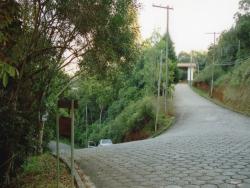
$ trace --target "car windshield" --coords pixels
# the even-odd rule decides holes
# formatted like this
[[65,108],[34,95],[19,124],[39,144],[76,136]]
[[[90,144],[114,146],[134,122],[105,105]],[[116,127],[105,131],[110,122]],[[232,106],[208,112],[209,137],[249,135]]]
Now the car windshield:
[[109,139],[103,139],[102,142],[104,144],[110,144],[108,143],[112,144],[112,141]]

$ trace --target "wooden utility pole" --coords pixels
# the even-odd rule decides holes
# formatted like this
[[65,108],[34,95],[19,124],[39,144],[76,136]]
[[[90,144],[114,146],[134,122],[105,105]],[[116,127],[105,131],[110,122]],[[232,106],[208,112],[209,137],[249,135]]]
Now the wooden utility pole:
[[189,81],[189,85],[192,86],[192,74],[191,76],[192,72],[193,56],[193,52],[191,50],[191,65],[189,69],[189,74],[190,76]]
[[212,68],[211,85],[210,88],[210,97],[214,96],[213,95],[214,83],[214,70],[215,56],[215,50],[216,36],[217,34],[221,34],[220,33],[212,32],[213,33],[207,33],[205,34],[210,34],[211,35],[212,34],[214,37],[213,47],[214,47],[213,51],[213,55]]
[[158,91],[157,102],[156,113],[155,128],[155,133],[157,130],[158,116],[160,108],[160,89],[161,83],[162,67],[162,55],[163,57],[162,52],[162,51],[161,49],[160,62],[159,72],[158,87]]
[[88,147],[88,118],[87,120],[88,116],[88,107],[86,103],[85,112],[85,116],[86,120],[85,118],[86,132],[86,144]]
[[67,136],[71,138],[71,186],[72,188],[75,187],[74,184],[75,169],[74,164],[74,111],[77,107],[78,109],[78,101],[75,100],[61,99],[57,101],[59,102],[58,103],[57,107],[59,108],[68,109],[70,113],[70,117],[66,117],[60,116],[60,118],[58,114],[59,110],[57,112],[57,123],[56,121],[57,128],[56,126],[57,132],[57,156],[57,188],[59,185],[59,134],[64,135],[62,136]]
[[168,91],[169,73],[168,62],[169,46],[169,11],[174,9],[168,6],[154,5],[153,3],[153,7],[165,9],[167,10],[167,22],[166,31],[167,29],[166,34],[166,55],[165,53],[166,57],[166,74],[165,91],[165,107],[164,109],[166,114],[167,110],[167,103]]
[[71,186],[72,188],[76,187],[74,185],[74,178],[75,174],[73,173],[75,173],[74,169],[75,171],[74,166],[74,108],[75,108],[74,104],[74,100],[71,100],[71,108],[70,112],[71,122]]
[[57,137],[56,142],[56,146],[57,162],[57,188],[59,188],[59,184],[60,174],[59,169],[60,171],[59,162],[59,114],[57,110],[56,121],[56,139]]
[[240,56],[241,54],[240,55],[241,46],[241,42],[242,41],[238,40],[238,52],[237,52]]

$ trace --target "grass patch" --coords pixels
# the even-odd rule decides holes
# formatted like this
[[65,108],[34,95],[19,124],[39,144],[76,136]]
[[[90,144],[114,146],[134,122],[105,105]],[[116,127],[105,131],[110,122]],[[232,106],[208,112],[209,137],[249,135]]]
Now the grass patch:
[[209,93],[197,88],[192,86],[191,89],[196,93],[199,95],[208,99],[211,100],[210,95],[209,97]]
[[[12,187],[31,188],[55,188],[57,184],[56,183],[56,179],[57,175],[56,170],[56,159],[51,154],[47,153],[46,153],[39,156],[35,156],[28,158],[26,162],[22,165],[20,175],[19,173],[17,183]],[[63,188],[67,187],[66,188],[71,186],[71,179],[70,175],[69,170],[64,163],[60,162],[60,182],[59,187]]]

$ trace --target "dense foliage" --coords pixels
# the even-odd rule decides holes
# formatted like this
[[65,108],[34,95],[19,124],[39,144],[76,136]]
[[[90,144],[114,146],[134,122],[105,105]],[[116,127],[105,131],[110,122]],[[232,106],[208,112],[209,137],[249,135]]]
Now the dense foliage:
[[[230,72],[232,72],[237,65],[243,62],[250,57],[250,4],[249,0],[241,0],[239,3],[239,11],[234,15],[235,20],[235,24],[228,30],[223,31],[220,35],[215,45],[212,43],[207,52],[191,51],[190,53],[184,52],[180,52],[178,56],[178,63],[188,63],[190,62],[195,63],[197,68],[195,80],[197,82],[206,82],[207,84],[211,84],[212,74],[214,77],[214,82],[222,76]],[[186,78],[186,71],[180,70],[179,78],[182,80]]]
[[[202,71],[196,76],[194,84],[199,87],[199,84],[203,85],[203,89],[208,90],[208,87],[213,88],[214,92],[210,92],[210,96],[215,98],[224,104],[228,106],[233,109],[249,115],[250,113],[250,81],[249,83],[250,75],[250,7],[250,0],[241,0],[239,4],[239,11],[235,15],[235,23],[228,31],[224,31],[220,36],[216,44],[211,46],[208,51],[206,59],[206,65],[203,71]],[[212,76],[213,74],[214,85],[214,89],[211,85]]]
[[219,38],[217,43],[215,45],[211,45],[208,51],[204,62],[206,66],[202,72],[196,77],[196,81],[202,81],[207,82],[209,85],[211,80],[212,74],[214,71],[214,80],[220,79],[221,82],[223,76],[232,72],[237,68],[239,64],[243,63],[247,59],[250,57],[250,11],[249,6],[250,8],[250,2],[247,0],[241,0],[239,4],[239,11],[235,15],[235,24],[227,31],[222,32]]
[[[137,5],[136,1],[131,0],[119,1],[112,0],[104,1],[90,1],[86,0],[82,1],[40,0],[31,1],[21,0],[9,0],[0,2],[0,116],[1,122],[0,127],[1,131],[0,136],[0,184],[9,184],[11,176],[15,175],[16,169],[25,159],[29,155],[42,152],[43,147],[53,134],[52,129],[55,125],[56,102],[60,94],[68,93],[66,86],[70,86],[77,75],[71,76],[66,75],[64,70],[68,65],[80,62],[88,62],[88,65],[83,63],[82,69],[78,74],[101,72],[109,73],[109,70],[118,70],[122,67],[128,67],[133,63],[137,47],[138,29],[136,22],[136,15]],[[107,99],[100,98],[96,100],[101,108],[106,108]],[[49,118],[45,125],[42,122],[42,115],[49,112]],[[96,88],[100,86],[93,86]]]
[[[0,185],[8,185],[23,162],[30,156],[43,153],[43,149],[54,136],[56,113],[67,114],[67,110],[57,110],[57,101],[61,96],[79,100],[79,108],[76,112],[76,130],[75,135],[76,143],[85,147],[88,139],[97,141],[101,138],[107,137],[112,138],[114,142],[120,142],[138,139],[129,137],[130,133],[145,128],[145,135],[139,138],[147,137],[152,133],[155,114],[155,100],[154,96],[156,92],[159,69],[159,57],[161,49],[165,52],[165,38],[156,33],[149,39],[139,45],[140,36],[137,21],[137,1],[133,0],[118,1],[114,0],[89,1],[85,0],[68,1],[54,0],[37,0],[33,1],[19,0],[9,0],[0,2],[0,116],[1,122],[0,127],[1,131],[0,136]],[[173,44],[169,36],[169,87],[167,91],[171,94],[173,88],[172,84],[177,81],[176,57]],[[160,113],[159,124],[164,125],[170,123],[170,118]],[[76,70],[76,66],[79,70],[66,74],[65,68]],[[42,116],[48,114],[48,119],[44,123]],[[160,85],[164,85],[164,75]],[[167,74],[164,66],[163,75]]]
[[[119,69],[119,68],[114,67],[103,75],[101,71],[93,75],[93,72],[88,72],[75,83],[74,87],[78,88],[78,90],[71,93],[79,98],[80,107],[77,113],[77,120],[76,143],[82,146],[86,146],[88,140],[96,142],[102,138],[110,138],[115,142],[121,142],[149,137],[154,131],[155,107],[154,96],[157,92],[157,83],[159,71],[159,61],[160,51],[165,49],[165,37],[160,36],[158,33],[154,33],[152,37],[141,44],[140,51],[137,51],[137,57],[135,63],[129,67]],[[171,93],[173,89],[172,83],[173,85],[177,73],[176,62],[176,58],[172,41],[170,40],[169,50],[170,80],[170,85],[168,89],[169,93]],[[129,134],[135,132],[136,129],[138,133],[145,128],[150,130],[148,132],[135,138],[129,138]],[[162,119],[159,122],[159,126],[168,124],[168,118],[161,114]],[[89,64],[87,61],[93,61],[90,59],[84,59],[81,68],[85,70],[85,66]],[[163,76],[161,85],[163,85],[165,77]]]

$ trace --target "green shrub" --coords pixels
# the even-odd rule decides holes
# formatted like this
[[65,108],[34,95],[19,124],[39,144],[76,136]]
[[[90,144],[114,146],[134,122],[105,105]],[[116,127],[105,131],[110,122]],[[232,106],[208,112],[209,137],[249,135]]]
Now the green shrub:
[[231,71],[229,71],[225,74],[221,75],[216,81],[215,84],[216,86],[225,85],[229,84],[231,86],[235,86],[246,85],[246,86],[250,85],[250,59],[248,59],[240,64],[236,64]]
[[230,79],[231,73],[228,72],[228,73],[221,76],[215,81],[214,85],[217,86],[228,84],[228,83]]
[[121,142],[125,135],[129,132],[135,129],[140,129],[140,125],[144,119],[145,118],[147,117],[152,118],[153,116],[153,107],[151,99],[149,97],[145,97],[145,98],[129,104],[110,124],[111,128],[111,135],[114,139],[115,142]]
[[44,165],[45,162],[48,157],[49,154],[45,154],[41,156],[36,156],[30,157],[26,160],[22,166],[22,167],[24,174],[38,174],[44,171],[45,170]]
[[245,61],[240,64],[237,64],[229,77],[230,79],[230,84],[234,86],[236,86],[244,84],[249,86],[250,82],[250,57],[249,59]]
[[[89,140],[93,141],[97,143],[100,139],[105,138],[110,138],[116,143],[123,142],[126,135],[134,131],[146,131],[150,133],[154,132],[155,109],[154,100],[149,97],[143,97],[145,98],[135,101],[137,102],[132,102],[126,107],[124,109],[120,114],[118,114],[116,118],[104,124],[92,124],[89,129]],[[167,125],[172,121],[166,117],[163,113],[160,113],[159,116],[158,126]]]
[[211,65],[209,65],[205,67],[205,69],[200,72],[197,76],[194,81],[197,82],[204,82],[208,84],[210,83],[212,76],[212,72],[213,71],[214,71],[214,80],[215,81],[220,77],[226,74],[226,72],[219,66],[214,66],[214,70],[213,69],[213,66]]

